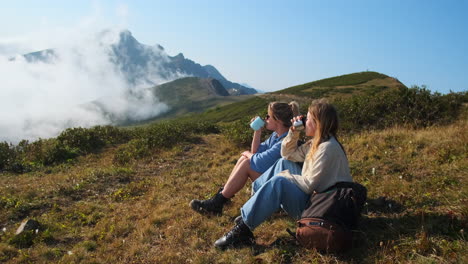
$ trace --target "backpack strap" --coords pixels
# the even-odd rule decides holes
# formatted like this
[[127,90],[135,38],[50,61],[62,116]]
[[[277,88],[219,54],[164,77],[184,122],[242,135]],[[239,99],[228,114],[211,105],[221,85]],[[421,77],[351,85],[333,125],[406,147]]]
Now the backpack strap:
[[286,230],[288,233],[290,235],[295,239],[297,240],[296,234],[293,232],[288,228]]

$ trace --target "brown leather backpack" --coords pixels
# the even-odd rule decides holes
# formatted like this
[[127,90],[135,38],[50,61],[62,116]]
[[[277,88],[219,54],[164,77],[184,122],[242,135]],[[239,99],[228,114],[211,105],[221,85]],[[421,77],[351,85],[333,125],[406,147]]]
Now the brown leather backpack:
[[329,252],[337,252],[349,249],[352,245],[352,234],[351,230],[357,227],[361,212],[367,197],[367,189],[363,186],[357,183],[351,182],[340,182],[320,193],[313,193],[310,198],[308,207],[303,212],[301,218],[297,223],[296,233],[294,235],[289,229],[288,232],[294,236],[300,244],[307,248],[315,248],[320,251]]

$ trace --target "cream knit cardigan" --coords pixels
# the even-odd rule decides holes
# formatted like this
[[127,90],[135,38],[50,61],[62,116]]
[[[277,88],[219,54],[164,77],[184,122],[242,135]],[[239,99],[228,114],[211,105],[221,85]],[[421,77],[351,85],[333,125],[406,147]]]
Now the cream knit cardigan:
[[301,175],[290,174],[289,170],[282,171],[277,175],[286,177],[292,181],[303,191],[308,194],[315,192],[321,192],[338,182],[343,181],[348,182],[352,182],[347,157],[336,139],[332,137],[327,141],[320,144],[314,155],[314,159],[306,158],[312,144],[313,139],[298,147],[297,142],[300,135],[300,131],[290,131],[282,142],[281,151],[281,156],[285,159],[295,162],[304,162]]

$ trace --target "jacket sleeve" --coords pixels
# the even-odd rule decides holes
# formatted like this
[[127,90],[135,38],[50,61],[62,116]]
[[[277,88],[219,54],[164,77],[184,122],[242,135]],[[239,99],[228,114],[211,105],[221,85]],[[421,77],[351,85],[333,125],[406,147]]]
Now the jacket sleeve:
[[310,148],[310,143],[308,142],[298,147],[297,144],[298,141],[300,136],[300,132],[298,131],[294,131],[294,132],[290,130],[287,135],[282,142],[281,151],[281,156],[285,159],[295,162],[304,162],[306,156]]
[[263,142],[261,143],[260,144],[256,152],[256,153],[260,153],[265,151],[268,147],[270,139],[271,141],[271,135],[270,138],[269,138]]
[[251,158],[250,162],[251,164],[251,168],[255,171],[262,173],[264,172],[276,162],[281,156],[280,152],[281,148],[281,142],[276,142],[273,146],[266,150],[262,152],[258,152],[254,154]]
[[304,162],[310,163],[308,165],[309,169],[301,175],[290,174],[288,170],[279,174],[280,176],[284,176],[292,180],[300,189],[309,194],[310,194],[315,190],[320,191],[329,186],[329,182],[333,181],[335,179],[328,179],[330,175],[330,171],[333,170],[334,165],[334,160],[323,148],[314,155],[314,161],[308,159]]

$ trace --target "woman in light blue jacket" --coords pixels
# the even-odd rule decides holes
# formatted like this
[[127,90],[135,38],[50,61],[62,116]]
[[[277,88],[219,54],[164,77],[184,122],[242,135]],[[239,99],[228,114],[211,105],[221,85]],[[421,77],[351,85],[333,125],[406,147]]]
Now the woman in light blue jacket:
[[291,119],[295,116],[299,115],[299,105],[294,101],[288,104],[286,103],[273,102],[268,105],[268,114],[265,119],[265,128],[273,132],[271,136],[265,141],[260,144],[262,129],[259,129],[254,132],[250,151],[244,151],[232,171],[225,185],[211,198],[207,200],[191,200],[190,207],[194,210],[201,213],[208,213],[221,214],[224,204],[228,201],[240,190],[244,187],[248,179],[254,181],[277,161],[281,156],[281,141],[287,134],[291,125]]

